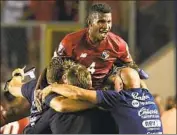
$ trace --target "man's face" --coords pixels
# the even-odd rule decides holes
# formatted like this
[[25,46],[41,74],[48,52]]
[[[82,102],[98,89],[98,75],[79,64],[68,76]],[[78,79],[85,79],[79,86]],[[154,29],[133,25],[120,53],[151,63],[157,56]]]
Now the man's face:
[[110,13],[93,13],[91,17],[90,16],[89,31],[89,36],[93,42],[97,42],[105,39],[107,35],[107,33],[111,30],[112,24],[112,14]]

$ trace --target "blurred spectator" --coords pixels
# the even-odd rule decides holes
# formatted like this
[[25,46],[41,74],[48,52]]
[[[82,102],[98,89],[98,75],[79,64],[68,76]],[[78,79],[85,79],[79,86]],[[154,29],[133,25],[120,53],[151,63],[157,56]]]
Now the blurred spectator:
[[159,112],[160,112],[160,114],[161,116],[164,111],[164,108],[162,99],[160,95],[156,94],[153,95],[156,105],[157,104]]
[[[2,47],[1,54],[5,60],[6,61],[8,62],[8,67],[10,68],[14,68],[18,66],[23,66],[26,62],[27,64],[27,37],[26,28],[20,27],[14,27],[10,26],[8,27],[3,27],[2,30],[1,40],[2,39],[1,45]],[[7,1],[3,1],[1,16],[2,14],[1,19],[4,24],[12,24],[17,23],[23,19],[25,19],[26,18],[25,13],[29,5],[29,1],[19,1],[5,0]]]
[[165,1],[138,1],[137,20],[137,42],[139,50],[139,56],[137,62],[137,63],[141,63],[145,61],[149,57],[155,53],[160,49],[166,45],[172,38],[171,36],[173,24],[172,21],[174,9],[173,2]]
[[172,109],[174,107],[175,103],[174,102],[174,98],[171,96],[170,96],[167,98],[166,105],[165,109],[168,110]]
[[177,133],[176,130],[177,125],[176,124],[176,117],[177,113],[176,102],[175,100],[175,103],[173,107],[174,108],[170,108],[172,109],[166,111],[163,113],[161,118],[163,127],[163,133],[166,134],[176,134]]
[[70,1],[64,0],[60,0],[56,1],[56,12],[55,10],[56,16],[56,20],[61,21],[78,21],[78,2],[80,1],[76,0],[71,0],[73,1],[69,0]]
[[17,1],[7,0],[3,2],[1,18],[3,23],[10,23],[10,24],[19,22],[19,19],[20,21],[23,17],[24,19],[24,11],[28,8],[29,4],[29,1],[28,0],[24,1]]
[[29,4],[31,12],[33,13],[34,17],[33,19],[37,21],[50,21],[54,19],[54,12],[56,1],[56,0],[43,1],[33,0],[29,0]]

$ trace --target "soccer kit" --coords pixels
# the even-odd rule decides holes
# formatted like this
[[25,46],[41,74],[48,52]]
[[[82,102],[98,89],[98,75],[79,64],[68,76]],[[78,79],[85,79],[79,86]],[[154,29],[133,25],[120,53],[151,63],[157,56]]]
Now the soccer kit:
[[162,124],[160,118],[160,117],[157,106],[154,101],[154,100],[153,96],[149,93],[147,89],[135,88],[134,89],[126,90],[122,90],[119,92],[108,90],[109,91],[104,91],[98,90],[97,93],[97,101],[98,105],[110,111],[115,121],[118,126],[119,133],[122,134],[162,134]]
[[68,57],[77,62],[87,67],[87,68],[90,72],[92,75],[93,86],[95,89],[99,89],[103,82],[106,75],[108,74],[114,63],[120,60],[124,62],[131,62],[132,60],[131,56],[130,56],[127,44],[123,39],[116,35],[111,32],[108,32],[107,38],[103,40],[99,43],[93,44],[90,40],[88,36],[88,30],[86,27],[85,29],[66,35],[59,45],[58,48],[54,54],[55,57],[55,55]]
[[[29,133],[33,133],[33,131],[31,129],[41,117],[43,112],[49,108],[48,106],[44,104],[43,106],[43,110],[42,112],[38,111],[36,105],[35,107],[34,98],[34,92],[36,85],[37,81],[35,80],[33,80],[23,85],[22,86],[21,90],[23,97],[25,97],[31,105],[30,114],[30,124],[24,129],[24,133],[31,134]],[[36,129],[35,133],[40,133],[38,134],[42,133],[40,134],[45,133],[51,133],[49,126],[48,128],[45,128],[41,127],[41,129]]]
[[[83,111],[71,113],[63,113],[57,112],[50,108],[45,104],[43,104],[43,111],[41,112],[38,111],[34,103],[34,91],[36,84],[36,80],[33,80],[23,85],[21,90],[23,95],[28,101],[31,105],[30,125],[25,128],[24,133],[31,134],[44,134],[42,133],[49,134],[53,133],[56,134],[96,134],[113,133],[117,133],[114,122],[113,124],[112,122],[113,121],[110,117],[109,113],[104,111],[97,108],[90,109]],[[108,128],[105,123],[106,123],[107,118],[109,121],[107,122],[114,125],[112,127]],[[50,99],[54,97],[49,95]],[[106,119],[102,118],[106,117]]]

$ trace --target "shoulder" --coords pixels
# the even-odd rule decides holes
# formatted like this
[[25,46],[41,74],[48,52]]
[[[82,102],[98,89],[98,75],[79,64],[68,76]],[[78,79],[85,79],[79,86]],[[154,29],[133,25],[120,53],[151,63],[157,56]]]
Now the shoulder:
[[82,38],[87,32],[87,31],[86,27],[85,29],[82,29],[76,32],[73,32],[68,34],[64,37],[64,41],[72,42],[70,41],[75,42],[76,42]]
[[28,82],[24,84],[23,83],[22,90],[22,91],[25,90],[30,90],[28,91],[34,90],[35,86],[36,86],[37,80],[33,80]]
[[115,34],[111,32],[109,32],[108,35],[108,41],[112,43],[113,45],[118,47],[120,49],[126,49],[127,45],[126,41],[121,37],[120,36]]
[[127,44],[123,38],[118,35],[115,34],[111,32],[109,32],[108,35],[109,39],[116,40],[117,43],[120,44],[122,43]]

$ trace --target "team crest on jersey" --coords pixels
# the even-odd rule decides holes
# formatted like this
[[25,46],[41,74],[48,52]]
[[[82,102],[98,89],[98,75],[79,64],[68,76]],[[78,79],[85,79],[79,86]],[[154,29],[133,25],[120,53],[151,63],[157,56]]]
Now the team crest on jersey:
[[82,58],[86,58],[87,57],[87,53],[81,53],[80,57]]
[[109,51],[108,50],[104,50],[101,55],[101,58],[105,60],[106,59],[109,57]]

